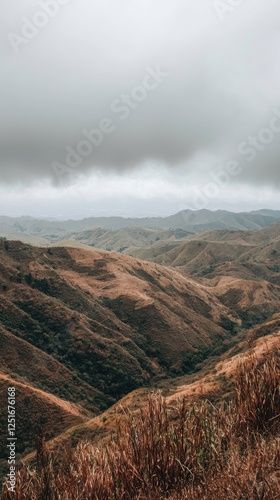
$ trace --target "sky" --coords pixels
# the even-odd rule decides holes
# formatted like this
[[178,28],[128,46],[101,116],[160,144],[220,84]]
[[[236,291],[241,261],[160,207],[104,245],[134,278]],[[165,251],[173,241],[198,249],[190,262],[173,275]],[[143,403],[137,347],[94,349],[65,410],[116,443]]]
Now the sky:
[[1,26],[0,53],[1,60],[0,125],[0,214],[15,216],[26,214],[40,217],[79,218],[96,215],[148,216],[169,214],[184,209],[224,209],[238,212],[264,208],[279,209],[280,179],[279,173],[280,133],[280,32],[279,27],[280,3],[276,0],[49,0],[14,0],[1,6]]

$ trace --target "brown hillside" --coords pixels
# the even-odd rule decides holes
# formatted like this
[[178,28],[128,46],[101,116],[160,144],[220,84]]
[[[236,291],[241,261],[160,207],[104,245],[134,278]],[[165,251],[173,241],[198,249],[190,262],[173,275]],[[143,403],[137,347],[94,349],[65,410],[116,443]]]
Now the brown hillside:
[[[280,341],[279,318],[277,324],[276,320],[265,324],[262,331],[256,328],[251,331],[249,337],[237,343],[234,347],[224,354],[205,361],[204,365],[197,373],[171,380],[162,381],[159,386],[170,405],[175,405],[178,400],[185,398],[190,402],[201,400],[206,398],[215,405],[222,400],[230,400],[233,395],[235,381],[240,365],[253,357],[259,363],[263,362],[275,351],[280,352]],[[154,389],[138,389],[129,394],[100,415],[86,421],[73,426],[49,442],[51,450],[66,444],[76,445],[79,440],[85,438],[90,439],[94,443],[100,445],[110,439],[111,435],[115,433],[118,420],[123,413],[124,408],[137,415],[145,408],[148,395],[154,392]],[[24,457],[27,462],[34,459],[34,453]],[[265,325],[271,333],[265,333]]]
[[36,435],[41,432],[45,433],[47,438],[50,439],[76,424],[84,422],[89,418],[90,414],[81,407],[62,399],[26,384],[21,383],[0,371],[0,402],[2,410],[0,416],[0,468],[6,466],[7,450],[7,391],[8,387],[14,387],[16,390],[16,424],[17,450],[18,456],[26,453],[34,448]]
[[[41,419],[48,410],[50,397],[66,400],[82,408],[83,415],[96,415],[131,391],[140,387],[153,385],[156,380],[189,372],[199,360],[204,359],[216,346],[232,337],[239,320],[212,294],[203,286],[173,270],[119,254],[70,248],[39,249],[19,242],[2,241],[0,252],[0,293],[1,297],[0,328],[1,369],[3,373],[19,385],[18,411],[21,412],[24,397],[32,397],[34,392],[43,396],[37,411],[25,405],[24,413],[28,422],[34,417],[34,426],[30,427],[24,442],[27,448],[32,446]],[[53,435],[60,434],[61,428],[54,427]]]

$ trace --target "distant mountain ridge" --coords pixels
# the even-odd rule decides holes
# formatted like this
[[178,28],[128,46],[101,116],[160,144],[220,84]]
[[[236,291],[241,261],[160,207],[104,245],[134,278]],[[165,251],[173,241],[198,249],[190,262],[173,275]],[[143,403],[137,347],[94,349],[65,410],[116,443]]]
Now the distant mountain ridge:
[[56,221],[43,219],[38,219],[27,216],[15,218],[4,216],[0,216],[0,237],[5,237],[8,239],[19,239],[27,243],[38,245],[43,245],[70,238],[73,233],[76,233],[98,229],[116,231],[131,228],[141,228],[152,229],[157,231],[168,230],[182,230],[188,233],[198,233],[216,229],[237,230],[246,231],[266,227],[280,220],[280,211],[275,211],[266,209],[250,212],[235,213],[222,210],[212,211],[204,209],[199,211],[185,210],[173,215],[166,217],[127,218],[121,217],[93,217],[77,220]]

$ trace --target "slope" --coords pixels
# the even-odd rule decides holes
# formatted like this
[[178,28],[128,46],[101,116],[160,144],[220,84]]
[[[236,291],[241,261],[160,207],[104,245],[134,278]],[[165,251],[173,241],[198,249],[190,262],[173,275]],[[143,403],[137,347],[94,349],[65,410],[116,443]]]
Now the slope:
[[[239,320],[203,286],[173,270],[123,255],[100,251],[89,251],[71,248],[35,248],[16,241],[0,241],[0,336],[1,368],[3,376],[9,377],[4,384],[3,398],[8,384],[18,384],[20,394],[17,404],[17,411],[23,414],[26,422],[33,421],[34,425],[23,434],[26,448],[32,446],[41,421],[49,410],[50,400],[60,414],[62,406],[57,403],[58,399],[81,408],[79,418],[98,414],[135,388],[152,385],[156,380],[185,373],[192,369],[198,354],[202,359],[222,341],[232,338]],[[33,406],[25,403],[40,393],[36,413]],[[62,427],[54,427],[54,434],[60,433]],[[68,421],[63,413],[63,430]],[[0,433],[7,432],[4,422]]]

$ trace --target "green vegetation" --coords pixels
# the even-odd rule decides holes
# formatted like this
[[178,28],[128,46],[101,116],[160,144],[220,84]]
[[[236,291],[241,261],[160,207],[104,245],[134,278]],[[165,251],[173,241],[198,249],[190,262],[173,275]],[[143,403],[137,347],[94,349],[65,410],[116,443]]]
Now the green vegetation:
[[275,273],[279,273],[280,271],[280,265],[276,264],[278,265],[275,265],[271,267],[269,267],[269,271],[270,270]]

